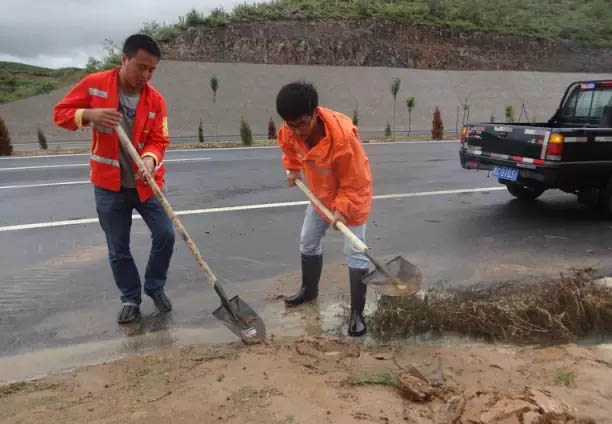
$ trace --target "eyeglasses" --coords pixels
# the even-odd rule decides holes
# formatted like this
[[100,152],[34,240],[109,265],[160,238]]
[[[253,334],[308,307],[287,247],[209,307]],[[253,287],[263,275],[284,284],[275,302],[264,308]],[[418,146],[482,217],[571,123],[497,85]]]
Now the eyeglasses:
[[294,131],[307,128],[311,123],[313,118],[309,117],[305,119],[303,118],[297,121],[285,121],[287,127],[293,131]]

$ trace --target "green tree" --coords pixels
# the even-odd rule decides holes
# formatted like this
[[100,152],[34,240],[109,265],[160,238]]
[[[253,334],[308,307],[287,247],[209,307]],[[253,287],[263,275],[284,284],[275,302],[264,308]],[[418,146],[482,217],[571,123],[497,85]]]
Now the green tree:
[[[217,92],[219,88],[219,81],[216,75],[214,74],[213,74],[210,79],[210,87],[213,93],[213,104],[216,105],[216,102]],[[218,143],[218,132],[217,121],[215,118],[215,138]]]
[[392,134],[395,139],[395,129],[396,105],[397,95],[399,91],[401,83],[401,82],[400,78],[394,77],[391,81],[391,95],[392,93],[394,103],[393,104],[393,130]]
[[414,109],[416,101],[415,97],[409,97],[407,98],[406,99],[406,105],[408,110],[409,124],[408,135],[410,135],[411,129],[411,118],[412,110]]

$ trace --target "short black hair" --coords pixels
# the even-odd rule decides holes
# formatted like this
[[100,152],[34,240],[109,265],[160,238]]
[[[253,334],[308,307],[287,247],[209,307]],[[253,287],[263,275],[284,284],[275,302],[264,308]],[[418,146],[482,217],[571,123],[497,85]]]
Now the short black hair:
[[291,83],[282,87],[277,96],[276,101],[276,106],[278,114],[286,121],[291,121],[299,119],[302,115],[313,115],[318,106],[318,94],[313,84],[301,81]]
[[132,34],[125,40],[122,52],[129,58],[134,57],[140,49],[144,50],[150,54],[161,60],[161,51],[159,46],[150,36],[143,34]]

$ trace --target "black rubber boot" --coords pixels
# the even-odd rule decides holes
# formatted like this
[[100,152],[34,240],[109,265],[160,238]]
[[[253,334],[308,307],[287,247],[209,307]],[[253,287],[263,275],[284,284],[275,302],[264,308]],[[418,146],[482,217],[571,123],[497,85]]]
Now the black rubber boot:
[[358,337],[364,335],[367,330],[363,315],[366,299],[367,286],[361,281],[369,271],[368,269],[363,269],[349,268],[351,302],[351,310],[348,328],[348,334],[353,337]]
[[297,306],[309,301],[315,300],[318,296],[318,289],[323,263],[323,259],[322,255],[307,255],[301,254],[302,274],[302,284],[300,290],[296,295],[285,298],[285,304],[290,307]]

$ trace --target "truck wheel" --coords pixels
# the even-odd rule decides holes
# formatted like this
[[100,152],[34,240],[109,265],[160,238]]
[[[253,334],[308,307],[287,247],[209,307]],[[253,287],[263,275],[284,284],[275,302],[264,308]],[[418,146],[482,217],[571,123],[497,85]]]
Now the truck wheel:
[[604,188],[600,189],[599,196],[599,208],[603,214],[607,217],[612,217],[612,178]]
[[531,186],[525,186],[521,184],[513,183],[507,183],[506,185],[509,192],[515,197],[521,200],[532,201],[538,198],[545,190],[544,188],[535,187]]

